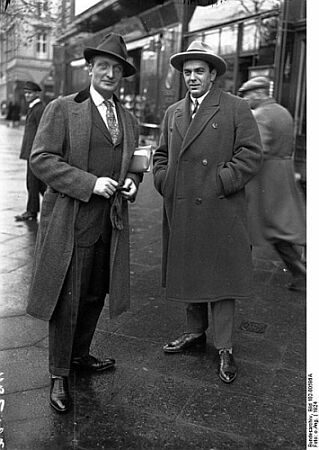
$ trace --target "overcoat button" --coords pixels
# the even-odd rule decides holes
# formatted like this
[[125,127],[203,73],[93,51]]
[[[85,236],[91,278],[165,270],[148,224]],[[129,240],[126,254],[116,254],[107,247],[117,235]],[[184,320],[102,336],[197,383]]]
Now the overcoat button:
[[213,121],[212,126],[214,129],[218,128],[218,123],[214,122]]
[[203,159],[202,162],[202,163],[205,167],[208,163],[207,159]]
[[60,197],[65,197],[65,194],[64,193],[60,193]]
[[200,198],[196,198],[195,200],[195,204],[200,205],[202,203],[202,199]]

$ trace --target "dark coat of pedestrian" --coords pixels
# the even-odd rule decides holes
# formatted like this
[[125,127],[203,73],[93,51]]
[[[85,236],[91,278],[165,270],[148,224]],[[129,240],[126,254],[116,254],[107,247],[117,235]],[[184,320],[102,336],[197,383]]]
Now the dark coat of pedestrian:
[[15,216],[16,221],[25,221],[36,220],[38,213],[40,210],[40,195],[43,195],[46,189],[45,183],[34,175],[30,167],[29,160],[30,155],[35,136],[45,107],[39,96],[41,91],[40,85],[32,81],[26,81],[24,88],[24,92],[28,108],[25,121],[25,126],[22,144],[19,158],[27,161],[27,166],[26,183],[28,195],[26,211],[19,215]]
[[305,286],[305,264],[301,261],[300,254],[293,246],[305,246],[306,242],[305,213],[305,203],[304,196],[296,181],[293,154],[293,119],[288,110],[276,102],[274,98],[268,96],[270,81],[264,77],[255,77],[243,84],[239,91],[251,106],[260,131],[264,157],[262,169],[254,179],[249,182],[246,188],[248,203],[248,216],[250,233],[253,245],[262,246],[268,243],[272,243],[292,274],[294,279],[289,287],[293,289],[304,290]]
[[[215,83],[215,78],[225,73],[226,65],[206,44],[195,41],[186,52],[171,57],[171,64],[183,73],[188,92],[184,99],[169,107],[164,118],[159,146],[154,155],[154,180],[156,188],[164,199],[163,238],[163,283],[166,288],[166,299],[187,303],[187,334],[164,347],[165,352],[181,351],[200,340],[204,341],[207,325],[207,311],[199,322],[195,318],[198,308],[206,309],[209,301],[216,310],[228,304],[229,330],[228,335],[219,336],[215,325],[215,345],[220,350],[231,350],[231,339],[234,299],[246,299],[251,296],[252,268],[251,249],[247,226],[245,194],[244,186],[260,169],[262,158],[260,139],[256,122],[248,106],[242,99],[222,91]],[[192,107],[197,98],[200,105],[195,116]],[[226,378],[231,381],[235,377]]]
[[120,35],[109,33],[96,48],[86,48],[83,52],[88,64],[91,81],[90,87],[82,92],[59,98],[49,103],[42,117],[32,150],[30,160],[32,169],[48,186],[43,200],[27,312],[33,316],[49,321],[49,366],[51,378],[50,405],[59,412],[66,412],[70,406],[68,379],[71,369],[93,372],[100,372],[114,367],[115,362],[113,358],[98,359],[90,354],[90,345],[108,292],[111,318],[129,309],[129,289],[130,285],[128,201],[134,201],[142,175],[129,172],[129,165],[138,142],[138,124],[136,119],[122,107],[114,94],[123,77],[132,76],[137,70],[129,63],[125,42]]
[[6,120],[8,121],[10,126],[14,127],[19,125],[20,119],[20,106],[17,102],[13,102],[11,100],[8,105],[7,115],[6,116]]

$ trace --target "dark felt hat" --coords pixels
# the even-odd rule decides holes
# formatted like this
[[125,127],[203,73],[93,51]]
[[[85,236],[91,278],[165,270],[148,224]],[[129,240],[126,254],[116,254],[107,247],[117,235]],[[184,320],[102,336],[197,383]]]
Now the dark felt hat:
[[29,90],[37,92],[43,91],[42,90],[38,84],[32,81],[26,81],[24,87],[25,90]]
[[185,52],[178,53],[174,55],[170,58],[170,62],[174,68],[181,72],[183,71],[183,66],[186,61],[193,60],[204,60],[215,68],[218,76],[223,75],[226,71],[227,67],[226,63],[224,59],[215,54],[210,46],[204,42],[200,41],[193,41],[189,46]]
[[128,62],[128,54],[126,45],[121,35],[113,33],[107,34],[96,48],[92,48],[88,47],[84,49],[84,57],[89,64],[94,56],[107,56],[112,57],[118,60],[123,66],[123,77],[128,77],[133,75],[136,73],[136,69],[133,65]]
[[263,88],[269,89],[270,84],[270,80],[267,78],[262,76],[258,76],[250,79],[246,82],[239,88],[238,92],[244,92],[258,89]]

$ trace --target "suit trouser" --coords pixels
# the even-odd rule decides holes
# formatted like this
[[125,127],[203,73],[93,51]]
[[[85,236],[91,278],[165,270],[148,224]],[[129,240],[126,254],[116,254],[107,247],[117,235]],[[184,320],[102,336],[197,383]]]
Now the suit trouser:
[[301,256],[296,249],[294,243],[282,240],[278,240],[273,243],[276,250],[286,265],[289,271],[291,272],[292,276],[296,278],[300,277],[304,277],[306,272],[306,268],[305,264],[301,261]]
[[49,323],[49,369],[51,374],[59,376],[68,376],[70,372],[71,361],[73,357],[87,356],[99,317],[104,305],[105,297],[109,286],[109,267],[110,245],[100,238],[93,246],[87,247],[76,246],[57,306]]
[[33,213],[38,213],[40,210],[40,194],[43,195],[46,189],[46,185],[39,179],[34,175],[31,169],[28,160],[27,165],[27,169],[26,182],[28,194],[27,207],[27,211]]
[[[214,302],[210,302],[212,318],[212,328],[214,344],[217,349],[232,348],[232,338],[234,323],[235,303],[235,299],[225,299]],[[186,312],[187,316],[187,329],[189,333],[202,333],[206,331],[208,327],[208,303],[188,303]]]

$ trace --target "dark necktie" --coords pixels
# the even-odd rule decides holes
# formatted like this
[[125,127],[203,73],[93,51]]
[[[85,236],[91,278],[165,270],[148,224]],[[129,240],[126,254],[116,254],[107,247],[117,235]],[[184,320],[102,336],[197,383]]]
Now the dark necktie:
[[112,103],[108,100],[105,101],[106,109],[106,118],[108,126],[109,131],[111,135],[111,138],[114,145],[117,141],[119,134],[119,127],[113,111]]
[[195,104],[192,114],[192,119],[194,118],[197,112],[199,107],[199,103],[197,99],[195,100]]

